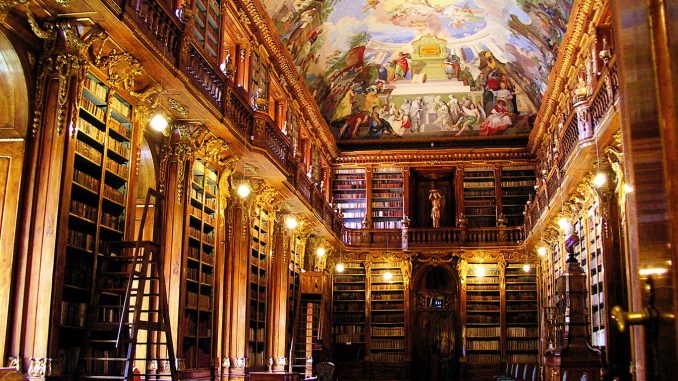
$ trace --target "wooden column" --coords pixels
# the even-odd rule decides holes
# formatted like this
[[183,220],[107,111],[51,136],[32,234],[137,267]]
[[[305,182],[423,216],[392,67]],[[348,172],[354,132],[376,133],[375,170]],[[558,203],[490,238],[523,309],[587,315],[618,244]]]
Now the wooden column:
[[[675,227],[678,216],[678,192],[675,169],[678,165],[678,133],[676,103],[678,96],[678,77],[675,73],[675,63],[678,58],[678,42],[674,37],[678,28],[678,5],[675,1],[657,0],[642,1],[621,0],[612,2],[614,36],[618,50],[612,53],[618,58],[622,124],[622,138],[627,167],[627,180],[636,189],[627,195],[629,263],[628,267],[631,310],[640,311],[646,306],[642,298],[644,280],[640,274],[640,269],[660,269],[653,276],[656,289],[655,306],[662,312],[675,314],[678,301],[678,287],[675,274],[678,269],[678,231]],[[639,325],[631,329],[636,376],[639,381],[672,379],[676,373],[678,362],[677,325],[675,321],[658,327],[658,333],[653,335],[651,342],[645,343],[646,335],[651,332]]]
[[278,359],[287,357],[286,339],[287,329],[288,295],[289,297],[289,273],[288,266],[290,259],[290,249],[291,241],[294,237],[283,223],[284,216],[280,213],[276,216],[273,237],[273,242],[272,269],[271,273],[268,298],[267,339],[267,357],[274,359],[274,371],[285,371],[285,367],[279,363]]
[[240,380],[244,379],[246,347],[247,323],[247,301],[250,240],[251,229],[250,212],[250,206],[253,195],[244,200],[236,196],[232,208],[233,217],[232,222],[232,239],[229,243],[227,267],[228,278],[227,283],[226,305],[232,306],[231,310],[230,323],[224,332],[227,336],[228,348],[228,353],[225,357],[230,358],[230,368],[228,376],[228,380]]
[[9,355],[16,357],[15,364],[28,373],[29,377],[37,379],[58,375],[57,350],[59,337],[55,327],[59,325],[61,305],[51,301],[60,300],[65,258],[57,254],[65,250],[66,240],[66,230],[60,227],[67,226],[70,196],[70,186],[62,193],[64,179],[72,175],[72,166],[66,166],[64,160],[73,149],[75,136],[75,122],[84,76],[89,64],[87,60],[89,46],[95,41],[106,36],[97,24],[83,29],[81,33],[75,32],[80,25],[73,19],[45,23],[45,30],[39,28],[36,22],[31,25],[38,37],[45,40],[45,50],[39,60],[34,95],[33,125],[30,138],[33,144],[27,163],[27,187],[22,195],[24,206],[20,236],[18,240],[17,275],[14,279],[13,335],[9,342]]

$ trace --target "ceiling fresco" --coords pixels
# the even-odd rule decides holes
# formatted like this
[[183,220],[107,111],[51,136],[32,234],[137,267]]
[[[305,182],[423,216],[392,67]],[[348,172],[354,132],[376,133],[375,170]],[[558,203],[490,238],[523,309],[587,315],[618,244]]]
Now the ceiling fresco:
[[529,134],[531,117],[537,112],[566,27],[573,0],[261,0],[302,74],[333,134],[342,142],[370,139],[402,141],[442,137],[476,136],[482,139],[502,135]]

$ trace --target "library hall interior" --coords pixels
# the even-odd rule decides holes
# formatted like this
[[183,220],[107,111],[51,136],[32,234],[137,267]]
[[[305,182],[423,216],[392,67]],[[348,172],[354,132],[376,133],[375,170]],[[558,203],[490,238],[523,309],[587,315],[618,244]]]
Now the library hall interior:
[[678,89],[678,0],[0,0],[0,381],[672,381],[678,379]]

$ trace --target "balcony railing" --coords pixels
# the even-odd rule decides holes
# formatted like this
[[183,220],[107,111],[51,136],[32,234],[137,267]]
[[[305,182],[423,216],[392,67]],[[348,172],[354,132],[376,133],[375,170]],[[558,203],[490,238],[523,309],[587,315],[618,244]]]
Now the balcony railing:
[[[175,70],[183,72],[190,83],[200,91],[198,95],[205,100],[205,104],[214,106],[212,110],[220,120],[228,120],[228,125],[232,127],[233,133],[239,136],[243,142],[250,142],[256,147],[263,150],[287,177],[288,181],[298,190],[327,228],[339,236],[341,232],[341,222],[320,192],[299,169],[299,165],[294,158],[287,137],[268,120],[255,130],[254,113],[249,104],[247,94],[242,88],[234,86],[232,79],[218,68],[215,62],[206,59],[194,45],[190,33],[180,19],[181,15],[173,13],[170,2],[163,0],[133,0],[124,10],[148,42],[153,45],[153,50],[162,52],[166,62],[174,66]],[[119,6],[125,3],[118,0],[109,0]]]
[[603,123],[619,96],[618,77],[616,61],[614,56],[603,69],[597,81],[596,86],[592,94],[587,100],[576,103],[566,120],[565,127],[559,137],[558,153],[555,157],[555,164],[542,182],[535,197],[531,202],[526,212],[525,227],[528,232],[534,228],[542,212],[547,209],[548,204],[557,193],[563,179],[563,171],[582,144],[586,144],[596,137],[602,127]]
[[497,227],[475,228],[458,228],[425,228],[381,229],[344,229],[342,233],[342,239],[345,244],[352,247],[360,247],[406,249],[429,247],[493,246],[511,246],[518,245],[524,240],[524,231],[522,227]]

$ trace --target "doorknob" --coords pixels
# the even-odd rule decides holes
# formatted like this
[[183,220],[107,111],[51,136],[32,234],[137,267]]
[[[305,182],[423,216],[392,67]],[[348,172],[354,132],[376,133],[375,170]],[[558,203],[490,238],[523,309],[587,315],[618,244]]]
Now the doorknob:
[[643,294],[649,304],[642,311],[634,312],[626,312],[618,305],[613,307],[611,311],[611,317],[616,323],[618,330],[623,333],[628,325],[645,325],[643,326],[653,325],[662,322],[670,322],[675,319],[675,315],[672,313],[663,313],[657,310],[655,306],[655,298],[654,285],[652,277],[648,277],[643,288]]

